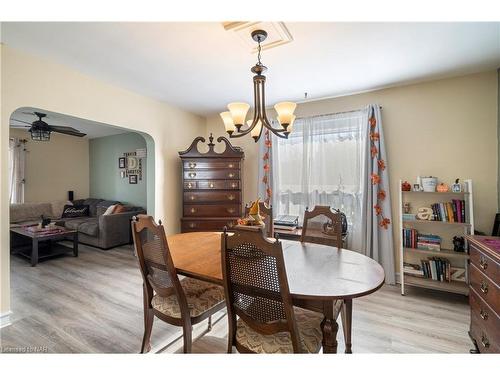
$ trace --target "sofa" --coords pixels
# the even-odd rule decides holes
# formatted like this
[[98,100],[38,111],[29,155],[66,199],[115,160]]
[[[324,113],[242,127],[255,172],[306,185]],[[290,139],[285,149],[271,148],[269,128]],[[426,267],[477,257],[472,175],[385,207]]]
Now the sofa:
[[65,204],[71,204],[71,202],[60,201],[56,202],[11,204],[10,209],[10,225],[11,227],[37,224],[40,220],[41,214],[45,217],[50,218],[58,225],[70,229],[78,231],[78,239],[80,243],[100,248],[105,250],[118,246],[131,243],[131,229],[130,222],[133,216],[147,212],[141,207],[137,207],[125,205],[125,212],[114,214],[104,215],[104,213],[109,206],[121,202],[92,198],[72,201],[74,205],[89,205],[89,216],[68,218],[61,217]]

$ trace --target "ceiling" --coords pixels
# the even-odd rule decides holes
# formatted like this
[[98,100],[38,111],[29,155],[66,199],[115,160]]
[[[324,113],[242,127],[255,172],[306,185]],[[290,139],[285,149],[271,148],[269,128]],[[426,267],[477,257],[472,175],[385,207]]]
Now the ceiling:
[[[222,23],[205,22],[191,23],[73,23],[31,22],[27,23],[2,23],[2,42],[13,47],[72,67],[82,72],[105,81],[172,104],[200,115],[209,115],[224,110],[227,103],[234,101],[253,102],[252,74],[250,69],[257,59],[234,33],[225,30]],[[287,22],[286,26],[293,39],[290,43],[263,51],[262,61],[268,68],[266,90],[267,104],[285,100],[301,101],[308,92],[308,99],[337,96],[407,83],[500,68],[500,23],[310,23]]]
[[[43,120],[50,125],[61,126],[67,126],[72,127],[86,134],[86,138],[90,139],[129,132],[129,130],[79,118],[58,113],[52,112],[37,108],[27,107],[17,109],[11,116],[11,119],[15,119],[31,123],[39,118],[32,114],[35,111],[47,114],[47,116]],[[24,124],[15,121],[11,121],[10,125],[16,125],[16,127]],[[27,125],[26,131],[29,129],[29,125]],[[65,136],[72,137],[68,135],[62,135]]]

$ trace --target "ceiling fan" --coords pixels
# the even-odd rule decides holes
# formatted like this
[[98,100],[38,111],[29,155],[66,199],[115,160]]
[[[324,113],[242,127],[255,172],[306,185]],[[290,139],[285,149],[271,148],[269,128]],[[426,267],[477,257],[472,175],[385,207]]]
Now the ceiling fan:
[[50,125],[41,119],[46,118],[47,114],[35,111],[34,113],[28,112],[21,112],[24,114],[35,115],[38,119],[31,123],[24,121],[16,119],[10,119],[13,121],[23,123],[28,125],[10,125],[14,128],[28,128],[31,135],[32,140],[37,141],[50,141],[50,132],[55,132],[64,134],[72,136],[83,137],[87,135],[71,127]]

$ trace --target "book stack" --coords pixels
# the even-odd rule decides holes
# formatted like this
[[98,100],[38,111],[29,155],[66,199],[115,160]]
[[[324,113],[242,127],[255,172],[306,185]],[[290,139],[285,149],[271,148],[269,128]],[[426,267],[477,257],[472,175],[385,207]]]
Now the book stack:
[[417,234],[417,239],[416,248],[423,250],[429,250],[440,251],[441,249],[441,239],[439,236],[430,234]]
[[273,225],[275,230],[276,229],[288,230],[292,231],[296,229],[298,225],[298,216],[288,215],[280,215],[275,219]]
[[431,206],[434,216],[434,221],[435,221],[466,223],[465,210],[465,200],[454,199],[450,202],[433,203]]
[[449,261],[450,260],[436,257],[433,257],[426,260],[421,260],[421,267],[423,271],[423,277],[442,282],[451,282],[451,266]]
[[417,242],[418,234],[417,230],[409,228],[403,228],[403,246],[409,248],[417,248]]

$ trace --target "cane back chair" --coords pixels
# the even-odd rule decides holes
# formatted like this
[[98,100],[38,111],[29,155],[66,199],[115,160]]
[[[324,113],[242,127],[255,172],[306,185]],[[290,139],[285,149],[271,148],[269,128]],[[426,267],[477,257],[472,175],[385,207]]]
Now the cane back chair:
[[[272,206],[268,205],[264,202],[259,202],[259,208],[261,215],[265,224],[266,233],[268,237],[274,237],[273,217],[273,213]],[[249,215],[249,212],[252,205],[252,201],[251,203],[245,205],[245,209],[244,214],[245,217]]]
[[144,319],[145,329],[141,349],[141,353],[147,352],[151,349],[150,340],[154,316],[170,324],[183,327],[184,354],[191,352],[192,338],[192,325],[209,318],[209,330],[211,326],[211,315],[224,307],[224,292],[223,288],[214,284],[187,277],[179,280],[177,273],[172,260],[163,226],[160,221],[156,224],[151,216],[139,215],[132,220],[132,230],[135,248],[138,258],[143,281]]
[[341,248],[343,247],[342,231],[342,216],[339,210],[332,211],[329,206],[315,206],[313,210],[308,212],[307,207],[304,216],[302,232],[300,241],[326,245]]
[[232,236],[225,232],[222,235],[222,265],[229,325],[228,340],[228,353],[232,352],[233,346],[241,353],[316,353],[321,347],[322,338],[321,323],[323,319],[322,314],[292,306],[292,300],[290,295],[281,244],[278,240],[270,241],[263,237],[262,231],[253,231],[237,228]]

